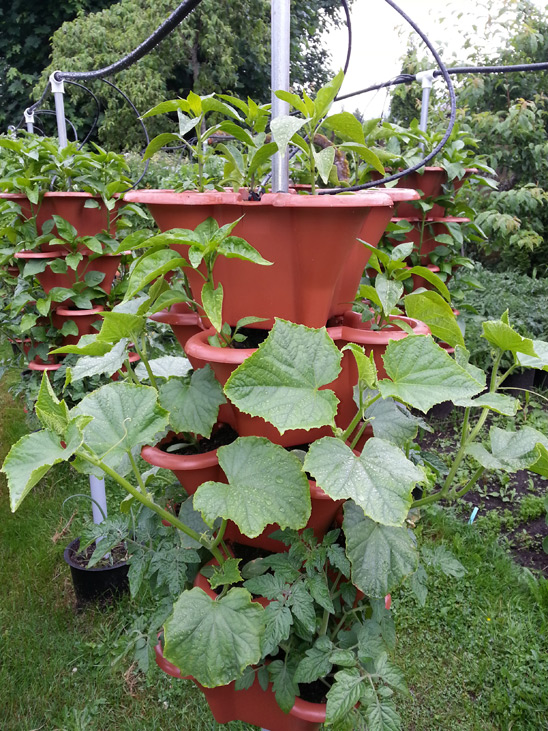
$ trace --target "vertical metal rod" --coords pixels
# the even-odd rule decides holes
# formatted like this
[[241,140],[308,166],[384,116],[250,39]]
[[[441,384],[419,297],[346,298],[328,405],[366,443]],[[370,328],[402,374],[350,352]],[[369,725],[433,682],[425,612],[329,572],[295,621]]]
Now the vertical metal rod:
[[416,77],[417,81],[422,81],[422,94],[421,113],[419,127],[422,131],[426,132],[428,127],[429,107],[430,94],[434,78],[434,69],[429,70],[417,73]]
[[66,147],[68,143],[66,123],[64,108],[64,84],[62,80],[58,81],[55,77],[56,72],[52,72],[49,79],[54,97],[58,134],[60,150]]
[[[275,96],[274,91],[282,90],[289,91],[290,68],[290,0],[272,0],[271,5],[271,77],[272,99],[272,119],[289,114],[289,105]],[[277,153],[273,157],[272,190],[276,192],[288,192],[289,169],[287,149]]]
[[89,476],[91,497],[97,502],[92,502],[93,523],[98,524],[103,522],[104,518],[98,506],[99,505],[106,517],[107,515],[107,509],[105,483],[104,478],[98,478],[92,475]]
[[27,129],[27,132],[32,133],[34,132],[34,112],[27,109],[24,112],[24,118]]

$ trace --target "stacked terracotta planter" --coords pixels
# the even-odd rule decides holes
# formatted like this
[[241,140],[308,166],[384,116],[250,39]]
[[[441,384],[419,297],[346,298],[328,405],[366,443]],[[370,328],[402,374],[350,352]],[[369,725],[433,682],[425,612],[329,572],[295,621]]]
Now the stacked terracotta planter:
[[[99,197],[81,192],[49,192],[44,194],[39,204],[35,207],[31,206],[26,196],[19,194],[0,194],[0,197],[14,199],[21,207],[23,217],[28,219],[35,215],[37,229],[40,234],[46,221],[57,215],[69,222],[76,230],[78,236],[92,236],[108,228],[111,234],[114,234],[114,222],[106,207]],[[75,270],[69,268],[63,273],[54,272],[50,265],[56,261],[66,258],[71,251],[59,243],[52,245],[46,243],[41,245],[40,251],[23,251],[15,254],[15,258],[23,263],[30,261],[44,261],[48,264],[43,272],[37,272],[36,277],[47,296],[55,287],[72,288],[76,281],[81,281],[88,272],[98,272],[105,275],[100,287],[109,295],[122,257],[106,254],[97,256],[86,247],[80,246],[77,251],[83,255]],[[101,320],[102,305],[88,310],[73,308],[70,298],[58,304],[52,314],[52,324],[60,330],[66,321],[75,322],[79,334],[64,336],[63,344],[74,344],[84,335],[95,332],[94,324]],[[34,359],[29,365],[30,369],[39,370],[51,369],[60,365],[56,363],[43,364],[39,359]],[[93,207],[86,206],[91,201],[95,203]]]
[[[415,251],[419,257],[419,264],[437,274],[440,268],[431,263],[430,255],[440,244],[435,240],[437,236],[448,233],[447,224],[460,224],[468,223],[470,218],[447,216],[445,208],[439,203],[435,203],[423,219],[419,210],[406,200],[396,204],[392,221],[396,223],[407,220],[413,229],[405,235],[405,241],[413,242]],[[423,173],[415,172],[399,179],[395,190],[402,186],[414,189],[421,192],[420,197],[425,200],[438,198],[444,194],[443,186],[448,183],[448,177],[446,171],[440,167],[425,167]],[[423,278],[415,275],[413,279],[413,289],[423,288],[428,289],[433,286]],[[462,186],[463,180],[453,180],[452,184],[455,192]],[[387,236],[388,241],[396,246],[400,242]],[[469,170],[466,174],[471,174],[475,170]]]
[[[399,190],[395,192],[378,192],[353,196],[301,196],[294,194],[266,194],[260,202],[249,202],[237,193],[176,193],[157,191],[139,191],[128,193],[125,200],[146,203],[162,231],[177,228],[194,228],[211,215],[221,226],[244,216],[232,232],[248,241],[272,266],[260,266],[236,259],[218,257],[214,273],[215,284],[222,282],[224,295],[223,320],[233,327],[244,316],[262,317],[267,321],[255,324],[254,328],[270,328],[277,317],[314,328],[325,327],[329,318],[342,317],[356,294],[370,252],[357,239],[376,245],[393,213],[395,200],[418,197],[415,192]],[[248,712],[233,704],[232,685],[203,690],[217,721],[244,720],[273,729],[300,731],[315,731],[325,719],[325,706],[298,700],[289,716],[280,711],[273,696],[260,691],[258,699],[265,713],[257,715],[255,704]],[[205,329],[195,314],[181,307],[156,315],[154,319],[172,326],[194,369],[210,365],[220,383],[224,385],[234,370],[257,350],[212,347],[207,341],[215,330]],[[144,447],[141,455],[149,464],[170,468],[190,495],[205,481],[227,482],[214,452],[191,456],[169,454],[157,447]],[[283,435],[261,418],[248,416],[229,403],[221,407],[220,420],[232,426],[240,436],[261,436],[287,448],[301,446],[332,433],[331,428],[286,431]],[[312,511],[308,525],[320,540],[332,524],[343,501],[332,500],[315,483],[310,482]],[[340,376],[325,388],[333,388],[341,403],[337,424],[346,421],[353,399],[351,379],[353,375],[350,359],[344,357]],[[278,527],[270,524],[259,537],[251,539],[241,534],[237,526],[229,521],[224,539],[278,552],[287,548],[268,536]],[[327,329],[335,343],[341,348],[348,342],[366,341],[363,329],[346,325]],[[186,270],[193,297],[199,303],[203,278],[193,270]],[[178,669],[166,662],[158,650],[157,663],[167,672],[180,678]],[[186,258],[188,247],[174,247]],[[249,697],[250,690],[235,695]],[[398,337],[405,337],[405,331],[398,331]]]

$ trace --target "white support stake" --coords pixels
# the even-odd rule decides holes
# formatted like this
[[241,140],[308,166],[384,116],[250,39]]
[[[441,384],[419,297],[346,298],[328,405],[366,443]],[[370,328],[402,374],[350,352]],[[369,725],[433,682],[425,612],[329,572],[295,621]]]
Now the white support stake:
[[92,506],[93,520],[95,524],[101,524],[107,515],[107,509],[105,483],[104,479],[90,475],[90,489],[92,500]]
[[59,141],[60,150],[66,147],[68,143],[66,123],[64,108],[64,84],[63,80],[58,81],[55,77],[56,72],[53,72],[49,78],[55,102],[55,108]]
[[28,109],[24,109],[24,118],[28,133],[34,133],[34,112]]
[[[273,92],[280,90],[289,91],[290,67],[290,0],[271,0],[271,75],[272,101],[272,119],[289,114],[289,104],[277,98]],[[287,149],[277,153],[273,157],[272,188],[273,192],[288,192],[289,170]]]
[[434,69],[420,72],[416,74],[416,80],[422,82],[422,93],[421,114],[419,128],[420,129],[425,132],[427,131],[429,111],[429,106],[430,92],[433,84],[434,76]]

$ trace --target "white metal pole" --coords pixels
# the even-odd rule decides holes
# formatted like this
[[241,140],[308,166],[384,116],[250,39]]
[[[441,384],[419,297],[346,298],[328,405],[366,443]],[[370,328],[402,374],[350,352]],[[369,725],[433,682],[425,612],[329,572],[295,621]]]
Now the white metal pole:
[[27,109],[24,112],[24,118],[28,133],[33,133],[34,131],[34,112]]
[[59,141],[60,150],[66,147],[68,143],[66,123],[64,108],[64,84],[62,80],[58,81],[55,77],[55,71],[50,75],[49,79],[54,97]]
[[[275,96],[274,92],[280,90],[289,91],[290,67],[290,0],[272,0],[271,5],[271,77],[272,99],[272,119],[289,114],[289,105]],[[287,149],[282,156],[278,151],[273,157],[272,190],[276,192],[288,192],[289,171]]]
[[434,69],[423,71],[416,74],[416,80],[422,82],[422,93],[421,114],[419,126],[420,129],[425,132],[427,131],[429,111],[429,104],[430,94],[434,78]]
[[91,497],[93,498],[92,505],[93,520],[96,525],[102,523],[107,514],[106,492],[104,479],[89,475]]

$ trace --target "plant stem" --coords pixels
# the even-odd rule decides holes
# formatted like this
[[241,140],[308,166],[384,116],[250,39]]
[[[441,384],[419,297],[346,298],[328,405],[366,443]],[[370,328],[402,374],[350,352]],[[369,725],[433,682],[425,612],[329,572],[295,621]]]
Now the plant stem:
[[[131,365],[129,360],[129,356],[125,359],[124,363],[127,373],[135,384],[141,386],[140,382],[135,373]],[[121,371],[118,371],[121,373],[123,378],[127,375]]]
[[111,477],[130,494],[145,506],[155,512],[162,518],[169,521],[172,525],[199,543],[210,551],[221,565],[224,563],[224,558],[217,546],[212,546],[210,542],[205,540],[195,531],[183,523],[175,516],[159,506],[146,494],[142,493],[127,480],[121,476],[113,469],[95,456],[90,454],[85,451],[77,450],[77,456],[98,467]]
[[460,498],[464,496],[468,492],[472,489],[482,475],[485,470],[484,466],[480,466],[472,476],[466,485],[459,491],[455,493],[455,498]]
[[141,349],[137,344],[137,337],[134,342],[134,346],[142,361],[144,365],[148,375],[152,387],[158,391],[157,383],[151,368],[147,357],[146,356],[145,346],[143,342]]
[[146,494],[146,488],[143,482],[142,477],[140,473],[135,460],[130,450],[126,453],[128,454],[131,465],[138,484],[143,494]]

